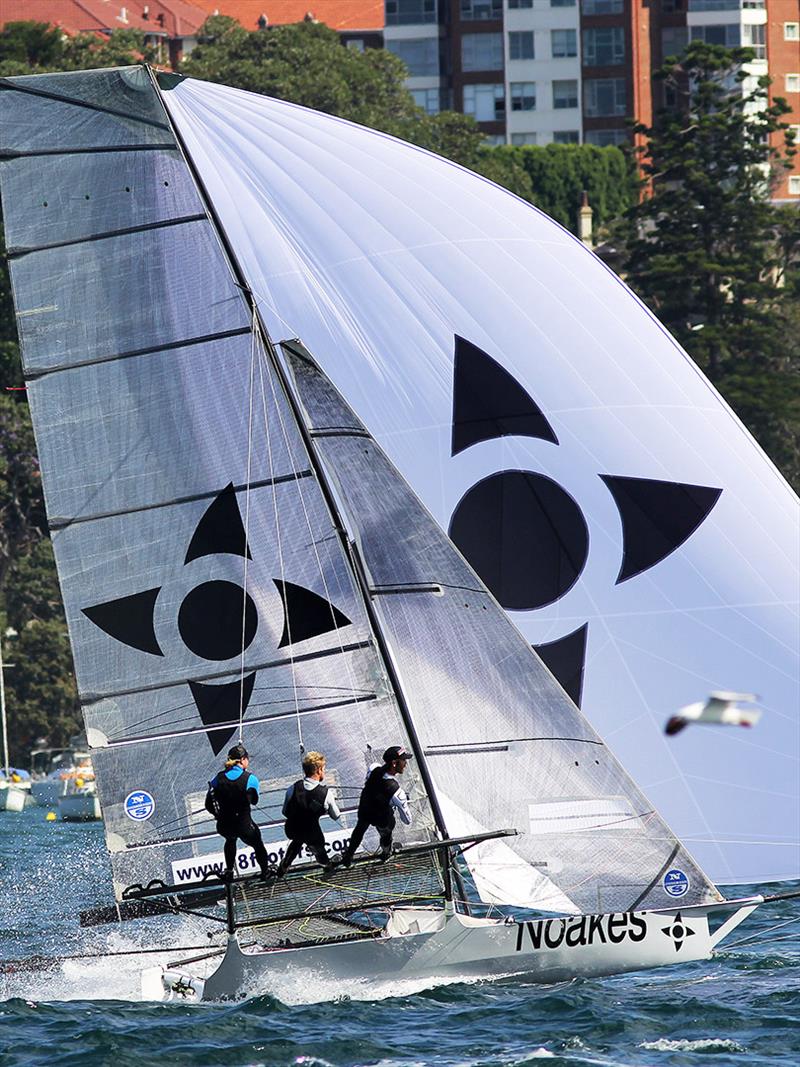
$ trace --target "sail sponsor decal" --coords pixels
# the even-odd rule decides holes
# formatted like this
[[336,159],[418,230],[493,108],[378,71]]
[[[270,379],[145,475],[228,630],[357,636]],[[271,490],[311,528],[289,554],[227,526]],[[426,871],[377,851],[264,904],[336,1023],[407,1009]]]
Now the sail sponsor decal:
[[674,898],[679,898],[685,896],[690,887],[690,882],[686,873],[682,869],[674,868],[666,872],[662,881],[663,888],[667,895]]
[[[224,579],[201,582],[184,596],[177,613],[177,628],[184,645],[197,657],[213,663],[228,661],[243,653],[255,640],[259,622],[256,603],[241,585]],[[161,585],[81,609],[88,619],[110,637],[134,649],[155,656],[165,656],[155,635],[155,608]],[[204,556],[229,553],[253,559],[232,481],[215,496],[192,532],[182,565]],[[219,756],[238,728],[230,723],[245,715],[256,679],[254,673],[232,683],[212,684],[189,681],[190,691],[214,754]],[[332,603],[311,590],[274,577],[284,612],[284,626],[279,648],[349,626],[352,621]]]
[[124,803],[124,810],[127,817],[136,822],[143,822],[151,818],[155,811],[155,801],[152,795],[146,790],[139,790],[129,793],[126,797]]
[[[196,882],[213,873],[221,875],[224,869],[224,854],[220,852],[171,862],[173,884],[178,885]],[[352,831],[347,829],[330,832],[324,835],[326,850],[329,856],[336,857],[341,855],[348,844]],[[259,871],[259,865],[252,848],[246,847],[237,851],[235,866],[237,871],[243,875]],[[274,842],[264,842],[270,864],[277,866],[284,857],[289,843],[287,839]],[[305,845],[298,859],[303,863],[314,860],[313,852]]]
[[[554,603],[564,597],[580,578],[589,557],[589,530],[579,503],[552,479],[533,470],[501,470],[481,479],[466,491],[452,512],[448,533],[504,609],[529,612]],[[616,506],[621,526],[620,564],[615,584],[624,583],[651,569],[678,550],[706,520],[722,494],[722,488],[597,472]],[[538,437],[550,447],[559,447],[558,437],[543,411],[519,382],[491,356],[466,339],[455,336],[451,453],[452,457],[484,441],[511,436]],[[579,630],[562,636],[565,641],[580,632],[582,639],[569,642],[569,656],[551,656],[547,666],[580,707],[588,627],[587,623]],[[527,552],[519,552],[519,545],[530,546]]]
[[630,912],[575,917],[567,919],[553,919],[531,922],[523,922],[518,925],[516,951],[548,949],[585,947],[596,944],[619,944],[627,940],[636,943],[643,941],[647,933],[647,923],[643,916]]

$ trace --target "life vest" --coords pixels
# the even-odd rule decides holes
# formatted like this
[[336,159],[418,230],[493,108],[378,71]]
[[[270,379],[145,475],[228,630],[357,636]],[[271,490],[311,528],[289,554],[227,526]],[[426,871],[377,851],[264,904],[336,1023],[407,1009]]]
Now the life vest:
[[295,783],[287,805],[287,820],[285,826],[287,835],[291,838],[303,838],[309,831],[314,832],[318,826],[320,816],[325,812],[328,788],[321,784],[310,790],[306,788],[302,779]]
[[358,809],[358,817],[369,821],[372,825],[385,826],[394,823],[394,816],[391,806],[392,797],[397,793],[400,787],[398,782],[393,778],[384,778],[386,766],[382,765],[373,769],[368,776],[360,797]]
[[219,772],[209,785],[209,793],[206,806],[218,821],[225,823],[237,822],[250,817],[251,804],[247,792],[247,784],[251,775],[243,769],[241,774],[235,779],[230,779],[224,770]]

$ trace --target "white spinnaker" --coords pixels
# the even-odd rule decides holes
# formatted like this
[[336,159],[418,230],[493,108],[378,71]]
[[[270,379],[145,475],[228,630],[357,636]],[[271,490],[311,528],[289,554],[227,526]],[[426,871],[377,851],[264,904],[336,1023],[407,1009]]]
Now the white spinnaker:
[[[551,642],[589,622],[582,707],[705,869],[721,882],[797,876],[800,867],[798,616],[797,498],[705,378],[628,289],[575,239],[535,209],[472,173],[399,141],[323,114],[225,87],[189,80],[163,95],[276,340],[299,335],[445,529],[461,497],[481,479],[515,467],[547,475],[577,502],[589,528],[589,556],[580,578],[560,600],[514,617],[532,643]],[[514,376],[544,412],[560,443],[516,436],[484,441],[451,457],[453,354],[456,333],[478,346]],[[623,551],[620,515],[600,474],[683,483],[723,490],[709,516],[676,551],[643,573],[616,585]],[[663,738],[661,724],[677,708],[719,688],[758,692],[765,713],[756,737],[696,731],[674,741]]]

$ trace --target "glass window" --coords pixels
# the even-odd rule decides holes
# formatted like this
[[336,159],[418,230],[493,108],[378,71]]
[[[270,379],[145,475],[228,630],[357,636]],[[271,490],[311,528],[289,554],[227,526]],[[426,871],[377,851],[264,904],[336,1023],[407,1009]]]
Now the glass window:
[[749,24],[742,25],[742,44],[753,49],[755,59],[766,60],[766,27],[763,23],[759,25]]
[[502,0],[460,0],[460,12],[462,20],[467,21],[495,19],[501,19],[503,6]]
[[386,47],[405,63],[411,76],[439,75],[439,43],[436,37],[414,39],[399,39],[387,41]]
[[536,87],[535,83],[529,82],[512,82],[510,85],[511,99],[511,111],[524,111],[535,110],[536,106]]
[[800,196],[800,176],[789,176],[788,187],[790,195],[795,195]]
[[629,142],[629,137],[625,130],[618,129],[596,129],[586,131],[584,138],[586,143],[602,147],[613,145],[619,145]]
[[437,114],[441,109],[441,94],[438,88],[411,90],[411,94],[414,99],[415,103],[429,114]]
[[503,70],[503,42],[501,33],[472,33],[462,36],[462,69],[466,71]]
[[623,13],[624,0],[582,0],[582,12],[586,15],[602,15]]
[[679,26],[675,27],[666,27],[661,30],[662,46],[662,56],[667,57],[672,56],[677,57],[683,52],[688,42],[688,28],[684,26]]
[[738,9],[742,8],[747,9],[764,9],[766,0],[688,0],[688,10],[693,12],[702,11],[718,11]]
[[399,25],[433,23],[437,21],[437,0],[385,0],[385,20],[387,25]]
[[510,59],[534,59],[534,35],[532,31],[509,32],[509,55]]
[[501,134],[484,135],[484,144],[494,147],[506,144],[505,136]]
[[569,57],[573,57],[577,56],[577,31],[574,29],[559,29],[551,31],[551,53],[553,58]]
[[579,131],[575,130],[567,130],[565,131],[554,131],[553,136],[553,142],[557,144],[575,144],[579,143]]
[[552,84],[553,94],[553,105],[554,109],[572,108],[578,108],[578,84],[577,80],[554,80]]
[[533,6],[533,0],[509,0],[508,5],[509,9],[531,9]]
[[784,40],[800,40],[800,22],[788,22],[784,24]]
[[576,6],[576,0],[550,0],[550,7],[571,7]]
[[497,84],[472,84],[464,86],[464,113],[473,116],[478,122],[495,121],[502,121],[505,117],[505,91],[503,83]]
[[353,38],[346,41],[346,48],[363,53],[365,47],[363,39],[357,39]]
[[624,78],[601,78],[599,79],[586,79],[584,83],[584,103],[586,115],[590,117],[612,116],[625,115],[627,110],[626,84]]
[[685,10],[685,0],[661,0],[661,10],[665,13],[672,13]]
[[535,132],[531,132],[527,133],[511,133],[511,144],[519,146],[523,145],[536,144],[537,137]]
[[797,73],[785,74],[785,91],[790,92],[800,92],[800,74]]
[[625,58],[624,28],[620,26],[613,27],[600,27],[583,30],[583,66],[608,66],[623,63]]
[[690,40],[699,39],[708,44],[730,47],[738,47],[741,43],[740,23],[732,23],[701,26],[691,26],[690,31]]

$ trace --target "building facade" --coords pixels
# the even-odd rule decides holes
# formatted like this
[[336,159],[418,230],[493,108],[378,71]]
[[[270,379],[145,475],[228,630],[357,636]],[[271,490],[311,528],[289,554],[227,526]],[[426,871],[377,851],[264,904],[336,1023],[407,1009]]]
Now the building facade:
[[[745,87],[762,74],[772,77],[771,95],[784,97],[793,109],[787,120],[793,125],[800,123],[800,0],[385,0],[384,46],[399,55],[410,69],[408,85],[418,104],[431,113],[448,107],[474,116],[490,143],[536,144],[585,142],[602,146],[630,142],[632,121],[651,125],[655,109],[669,102],[653,75],[667,57],[678,55],[691,39],[730,46],[746,45],[755,51]],[[800,198],[800,162],[782,179],[775,191],[776,199]]]

